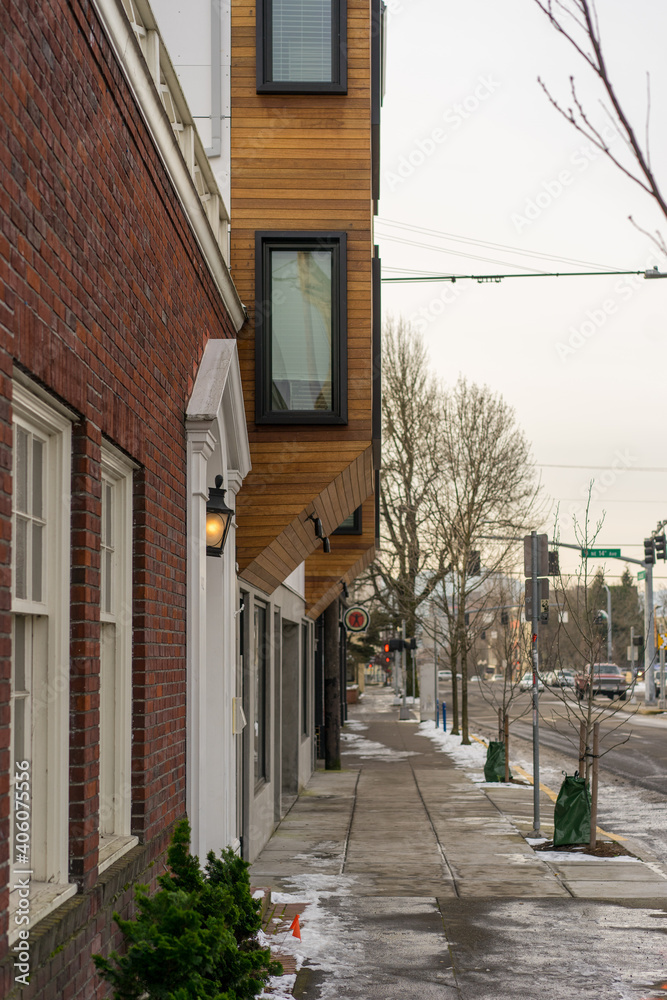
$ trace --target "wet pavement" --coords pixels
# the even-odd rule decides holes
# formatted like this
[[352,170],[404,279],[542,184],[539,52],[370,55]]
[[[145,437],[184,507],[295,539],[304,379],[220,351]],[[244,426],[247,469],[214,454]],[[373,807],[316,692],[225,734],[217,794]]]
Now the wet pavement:
[[[344,771],[316,773],[250,871],[253,885],[269,888],[276,899],[304,901],[301,942],[291,942],[304,961],[293,994],[312,1000],[347,998],[494,1000],[537,1000],[542,997],[635,1000],[666,995],[667,981],[667,867],[640,844],[624,842],[637,857],[608,860],[541,856],[524,839],[532,828],[532,786],[481,785],[474,775],[420,732],[415,722],[400,722],[390,695],[370,688],[362,704],[352,709],[344,734]],[[553,802],[544,793],[540,801],[545,834],[553,822]]]

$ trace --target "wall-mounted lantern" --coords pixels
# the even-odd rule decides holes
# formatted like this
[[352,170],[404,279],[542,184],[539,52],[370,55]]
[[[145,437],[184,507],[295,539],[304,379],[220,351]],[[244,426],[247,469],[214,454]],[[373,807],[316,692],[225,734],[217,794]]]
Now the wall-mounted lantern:
[[219,474],[215,479],[215,487],[210,488],[206,509],[206,555],[221,557],[226,540],[234,513],[226,504],[224,499],[226,490],[220,488],[224,478]]

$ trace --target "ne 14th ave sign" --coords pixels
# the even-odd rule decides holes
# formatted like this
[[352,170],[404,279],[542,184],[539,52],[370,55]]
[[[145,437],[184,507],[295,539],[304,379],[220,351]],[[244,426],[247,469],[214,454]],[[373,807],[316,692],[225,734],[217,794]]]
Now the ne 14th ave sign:
[[583,558],[621,558],[621,548],[588,548],[590,549],[581,548],[581,554]]

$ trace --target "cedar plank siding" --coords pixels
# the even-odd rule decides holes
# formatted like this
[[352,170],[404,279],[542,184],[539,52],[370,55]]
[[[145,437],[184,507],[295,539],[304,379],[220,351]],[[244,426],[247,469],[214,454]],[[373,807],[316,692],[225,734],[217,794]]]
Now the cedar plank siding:
[[305,569],[307,614],[315,620],[341,592],[343,583],[351,583],[370,562],[374,553],[375,529],[375,499],[371,497],[362,504],[362,534],[333,535],[331,539],[331,553],[325,554],[320,548],[308,557]]
[[[348,0],[347,34],[348,56],[348,94],[256,94],[256,30],[254,5],[232,0],[232,100],[231,157],[232,273],[250,317],[237,338],[253,467],[237,500],[237,559],[242,577],[270,593],[312,552],[331,562],[326,572],[327,590],[331,587],[331,572],[338,563],[332,555],[346,536],[337,536],[330,556],[323,554],[308,513],[320,516],[328,534],[371,495],[373,487],[371,442],[372,374],[372,317],[371,34],[370,0]],[[347,276],[348,424],[339,426],[257,426],[255,419],[255,232],[261,230],[329,230],[347,232]],[[351,568],[348,557],[337,580]]]

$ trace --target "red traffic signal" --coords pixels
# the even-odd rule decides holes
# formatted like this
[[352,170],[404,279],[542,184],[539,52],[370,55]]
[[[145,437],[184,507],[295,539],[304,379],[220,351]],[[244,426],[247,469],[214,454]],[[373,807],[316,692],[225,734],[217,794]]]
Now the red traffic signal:
[[390,646],[388,642],[384,644],[384,652],[387,653],[390,651]]

